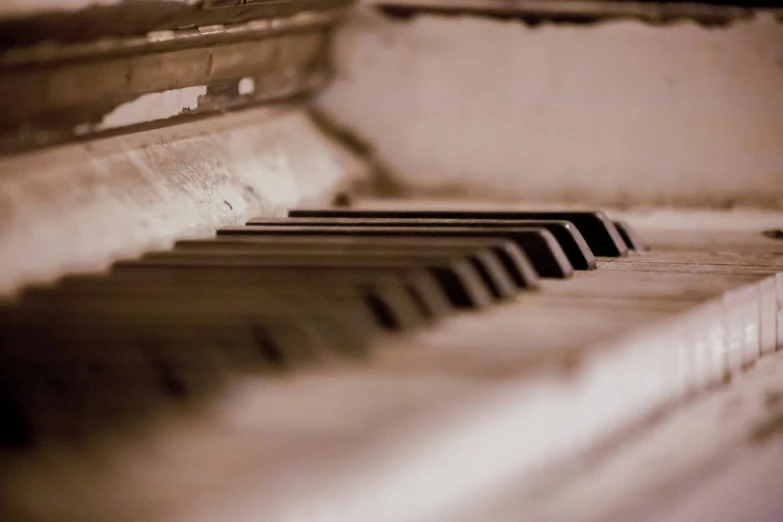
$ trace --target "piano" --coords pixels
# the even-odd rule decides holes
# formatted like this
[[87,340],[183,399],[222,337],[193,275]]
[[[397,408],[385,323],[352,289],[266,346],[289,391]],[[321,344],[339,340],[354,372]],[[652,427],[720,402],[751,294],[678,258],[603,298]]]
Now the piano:
[[587,0],[451,1],[250,0],[0,1],[0,517],[1,521],[376,521],[780,521],[783,390],[783,124],[780,10],[770,5]]

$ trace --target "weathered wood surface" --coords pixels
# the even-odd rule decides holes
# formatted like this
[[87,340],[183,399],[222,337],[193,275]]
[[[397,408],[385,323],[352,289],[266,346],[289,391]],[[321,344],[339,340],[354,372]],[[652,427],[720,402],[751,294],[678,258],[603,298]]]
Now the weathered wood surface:
[[327,10],[349,6],[354,0],[284,0],[280,1],[210,0],[147,0],[140,2],[121,0],[0,0],[0,48],[23,47],[36,44],[46,40],[60,44],[70,42],[82,42],[105,38],[141,36],[151,32],[163,32],[187,28],[209,27],[225,24],[240,24],[253,20],[286,17],[307,11]]
[[365,174],[363,165],[319,129],[300,106],[289,106],[254,109],[144,132],[67,145],[0,159],[0,294],[8,294],[26,282],[49,280],[70,271],[97,270],[120,257],[131,257],[150,249],[161,247],[178,238],[208,235],[221,226],[240,223],[254,215],[278,215],[288,208],[308,202],[328,203],[331,197]]
[[329,61],[331,34],[351,3],[341,0],[319,1],[288,1],[209,9],[201,5],[183,5],[166,2],[121,3],[114,9],[107,6],[80,13],[78,21],[65,14],[20,21],[0,18],[0,155],[82,138],[104,131],[153,122],[168,126],[172,117],[210,114],[310,95],[326,84],[332,73]]

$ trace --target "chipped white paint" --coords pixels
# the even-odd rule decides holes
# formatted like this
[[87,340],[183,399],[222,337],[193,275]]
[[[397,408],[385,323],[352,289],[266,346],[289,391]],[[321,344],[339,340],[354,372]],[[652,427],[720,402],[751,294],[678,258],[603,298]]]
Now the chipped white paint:
[[239,81],[238,86],[238,95],[249,95],[255,93],[255,80],[251,77],[244,77]]
[[89,126],[89,131],[99,131],[169,118],[197,108],[201,97],[207,93],[207,86],[193,86],[185,88],[169,90],[157,93],[150,93],[143,95],[132,101],[122,104],[104,116],[103,120],[97,125]]
[[467,17],[420,16],[408,21],[393,21],[361,8],[336,41],[337,81],[319,99],[322,108],[369,143],[402,184],[420,189],[452,191],[529,201],[563,201],[587,204],[721,205],[728,201],[783,208],[783,25],[764,17],[723,28],[705,28],[686,22],[658,28],[633,21],[606,22],[593,26],[547,25],[528,27],[516,22]]
[[252,109],[157,130],[58,147],[0,160],[0,296],[26,281],[48,280],[67,271],[99,269],[120,256],[134,256],[146,249],[162,247],[178,237],[211,234],[222,225],[239,223],[254,215],[273,215],[295,205],[328,201],[332,194],[365,172],[363,166],[335,143],[324,136],[301,109]]

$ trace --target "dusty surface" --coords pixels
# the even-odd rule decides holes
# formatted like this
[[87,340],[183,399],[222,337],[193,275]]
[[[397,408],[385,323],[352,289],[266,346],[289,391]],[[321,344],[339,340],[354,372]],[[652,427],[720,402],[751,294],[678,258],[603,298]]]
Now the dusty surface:
[[335,193],[362,173],[363,166],[319,130],[303,110],[289,107],[251,110],[160,129],[55,148],[1,159],[0,168],[0,294],[9,292],[23,282],[51,279],[67,271],[99,269],[119,256],[136,256],[144,250],[160,247],[177,238],[212,234],[219,226],[241,223],[250,216],[279,214],[288,208],[308,202],[326,204]]
[[773,20],[759,19],[722,28],[705,28],[686,22],[659,28],[628,20],[588,26],[546,25],[530,28],[518,22],[469,17],[420,16],[408,21],[393,21],[366,10],[359,12],[337,41],[338,80],[319,100],[324,111],[368,143],[399,184],[422,193],[471,194],[530,201],[560,201],[601,204],[665,204],[725,206],[743,204],[783,207],[783,26]]
[[[561,478],[526,495],[521,487],[514,487],[473,511],[467,510],[453,520],[468,522],[483,520],[510,521],[519,520],[519,513],[524,512],[532,520],[571,520],[583,522],[642,520],[651,522],[698,521],[742,522],[748,520],[771,522],[779,520],[783,505],[780,495],[783,484],[779,471],[783,463],[780,433],[768,428],[781,420],[780,404],[770,405],[765,397],[778,389],[783,366],[783,356],[776,354],[761,361],[741,379],[704,397],[685,405],[677,411],[645,426],[632,437],[602,454],[574,465],[565,479]],[[758,436],[760,429],[766,435],[761,441]]]

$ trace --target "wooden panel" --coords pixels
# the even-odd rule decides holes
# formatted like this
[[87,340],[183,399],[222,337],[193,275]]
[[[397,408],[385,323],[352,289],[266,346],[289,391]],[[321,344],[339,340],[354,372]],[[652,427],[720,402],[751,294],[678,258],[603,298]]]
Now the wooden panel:
[[334,194],[364,174],[363,166],[320,131],[300,106],[288,105],[283,107],[254,109],[127,135],[94,140],[0,159],[0,294],[11,292],[26,281],[51,279],[69,270],[98,270],[119,256],[136,256],[143,250],[164,246],[174,239],[212,234],[220,226],[241,223],[253,216],[281,214],[288,208],[308,201],[327,203]]

